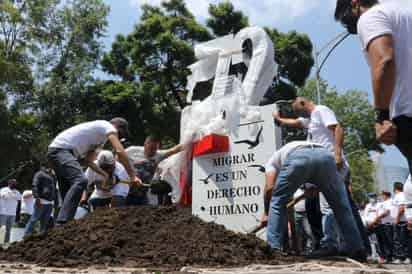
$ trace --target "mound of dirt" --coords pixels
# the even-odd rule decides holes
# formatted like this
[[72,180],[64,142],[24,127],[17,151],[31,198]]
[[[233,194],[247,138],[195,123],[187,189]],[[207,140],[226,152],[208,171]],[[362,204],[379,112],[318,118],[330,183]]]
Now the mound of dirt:
[[13,245],[7,250],[0,252],[0,260],[36,263],[47,266],[62,267],[88,266],[93,265],[141,267],[159,267],[171,269],[177,269],[183,266],[241,266],[257,263],[266,263],[273,264],[295,262],[297,257],[276,258],[270,250],[266,243],[253,236],[238,234],[228,231],[222,226],[210,223],[206,223],[191,215],[190,209],[178,207],[159,208],[139,207],[137,208],[107,209],[98,210],[85,218],[54,229],[45,237],[35,236]]

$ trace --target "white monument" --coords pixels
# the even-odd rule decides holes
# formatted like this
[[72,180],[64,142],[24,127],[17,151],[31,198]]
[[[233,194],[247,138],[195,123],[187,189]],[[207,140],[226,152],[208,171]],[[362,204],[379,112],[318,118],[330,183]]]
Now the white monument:
[[275,129],[272,114],[275,108],[274,104],[263,107],[255,107],[261,114],[261,120],[242,120],[238,126],[238,135],[231,135],[229,153],[223,153],[202,155],[193,159],[192,204],[192,210],[193,214],[208,222],[212,221],[222,225],[231,230],[238,232],[248,232],[257,226],[264,210],[263,201],[263,194],[265,182],[264,166],[276,147],[280,147],[281,142],[280,130]]

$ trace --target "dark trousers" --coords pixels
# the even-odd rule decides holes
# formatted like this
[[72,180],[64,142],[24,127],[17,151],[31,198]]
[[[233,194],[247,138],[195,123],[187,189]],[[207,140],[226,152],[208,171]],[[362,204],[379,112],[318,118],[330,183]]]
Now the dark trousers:
[[83,192],[86,188],[88,183],[81,166],[71,150],[50,148],[47,155],[49,160],[52,164],[58,180],[63,202],[56,221],[58,223],[64,223],[73,220]]
[[92,209],[92,211],[96,210],[97,208],[108,207],[110,207],[109,206],[111,202],[111,198],[93,198],[89,200],[89,203]]
[[393,226],[390,224],[381,224],[374,228],[371,232],[371,233],[375,233],[377,238],[378,244],[377,252],[379,256],[389,261],[392,260],[393,256]]
[[130,194],[127,196],[126,202],[127,206],[137,206],[148,205],[148,200],[147,195],[141,196],[143,195],[136,195],[132,194],[128,193]]
[[407,258],[411,258],[411,253],[410,249],[411,241],[411,237],[407,228],[407,223],[405,222],[401,222],[393,226],[393,240],[394,254],[394,258],[397,259],[403,260]]
[[123,207],[127,205],[126,197],[115,195],[113,196],[112,197],[111,203],[112,207]]
[[393,120],[396,125],[398,129],[398,140],[396,144],[396,145],[403,155],[407,158],[409,166],[410,172],[412,175],[412,117],[402,116],[400,116],[393,119]]

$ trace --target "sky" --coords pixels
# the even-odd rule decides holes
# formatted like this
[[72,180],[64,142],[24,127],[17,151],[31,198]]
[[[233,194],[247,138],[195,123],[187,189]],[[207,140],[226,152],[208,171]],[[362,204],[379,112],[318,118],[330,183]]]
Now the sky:
[[[236,9],[241,11],[248,16],[250,25],[274,27],[283,32],[294,30],[308,35],[316,48],[320,49],[344,30],[339,24],[335,22],[333,17],[336,0],[231,0]],[[327,81],[331,87],[335,87],[340,91],[355,89],[367,91],[370,99],[372,98],[370,76],[369,69],[364,56],[361,50],[359,41],[356,36],[350,36],[334,51],[321,71],[321,77]],[[107,34],[104,41],[107,51],[118,33],[127,34],[132,31],[134,24],[138,23],[141,12],[140,6],[145,3],[157,5],[162,1],[159,0],[103,0],[111,9],[108,20],[109,24]],[[207,10],[210,3],[223,2],[220,0],[186,0],[187,6],[200,23],[204,23],[208,14]],[[384,161],[394,165],[408,166],[405,160],[395,147],[386,147],[387,151],[383,156]],[[399,2],[403,5],[412,7],[412,0],[384,0]]]

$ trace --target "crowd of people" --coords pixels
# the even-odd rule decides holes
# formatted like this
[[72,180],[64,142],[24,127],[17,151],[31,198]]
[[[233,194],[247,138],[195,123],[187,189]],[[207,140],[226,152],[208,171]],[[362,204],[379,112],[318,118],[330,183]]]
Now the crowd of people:
[[[72,192],[71,186],[78,187],[78,185],[67,185],[64,179],[59,180],[51,161],[44,165],[40,169],[33,177],[32,188],[21,193],[17,189],[17,179],[8,179],[8,186],[0,189],[0,225],[5,227],[4,243],[9,243],[11,229],[14,224],[20,228],[24,228],[24,236],[29,237],[37,228],[39,235],[45,235],[48,229],[56,224],[60,225],[81,215],[82,210],[92,211],[102,207],[116,207],[146,205],[163,205],[171,203],[170,194],[171,186],[160,178],[160,170],[158,166],[161,161],[181,151],[184,146],[178,145],[166,150],[159,150],[160,144],[160,138],[150,134],[146,139],[143,146],[129,146],[125,152],[128,162],[132,166],[134,177],[129,176],[128,172],[117,156],[112,151],[94,147],[93,152],[88,154],[89,167],[85,171],[78,161],[78,166],[72,161],[65,162],[67,170],[61,171],[60,176],[67,176],[66,180],[78,179],[77,183],[85,184],[77,194],[69,196],[71,200],[67,200],[67,193]],[[103,121],[96,121],[86,124],[97,128]],[[77,174],[73,171],[73,167],[78,167],[82,173]],[[79,139],[84,137],[82,130],[77,131]],[[127,133],[127,121],[120,119],[124,123],[124,128]],[[65,201],[70,213],[64,210]],[[61,156],[63,160],[71,157]],[[75,196],[80,200],[72,200]],[[72,130],[68,129],[73,134],[77,134]],[[68,144],[66,139],[62,143]],[[64,155],[64,151],[59,152]]]

